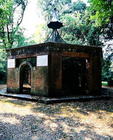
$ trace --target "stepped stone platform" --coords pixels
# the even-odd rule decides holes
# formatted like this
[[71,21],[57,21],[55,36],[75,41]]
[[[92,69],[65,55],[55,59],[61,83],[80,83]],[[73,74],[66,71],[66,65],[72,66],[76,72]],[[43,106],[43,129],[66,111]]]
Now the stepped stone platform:
[[16,98],[24,100],[33,101],[41,103],[49,104],[50,103],[57,103],[64,102],[79,101],[84,101],[95,100],[108,99],[113,98],[113,88],[109,88],[103,87],[102,90],[102,95],[98,96],[76,96],[66,97],[68,96],[64,97],[51,98],[49,97],[42,97],[26,94],[18,94],[6,93],[6,88],[0,90],[0,96],[10,97],[12,98]]

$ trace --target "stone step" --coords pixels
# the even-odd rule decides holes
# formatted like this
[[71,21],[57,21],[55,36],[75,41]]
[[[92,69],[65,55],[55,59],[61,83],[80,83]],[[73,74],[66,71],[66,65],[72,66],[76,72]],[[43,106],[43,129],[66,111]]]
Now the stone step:
[[109,95],[93,96],[80,96],[66,97],[52,98],[46,97],[42,97],[26,94],[14,94],[2,92],[0,92],[0,96],[10,97],[12,98],[16,98],[24,100],[34,101],[42,103],[47,103],[45,104],[54,103],[66,102],[77,101],[82,101],[97,100],[105,99],[109,99],[112,97]]

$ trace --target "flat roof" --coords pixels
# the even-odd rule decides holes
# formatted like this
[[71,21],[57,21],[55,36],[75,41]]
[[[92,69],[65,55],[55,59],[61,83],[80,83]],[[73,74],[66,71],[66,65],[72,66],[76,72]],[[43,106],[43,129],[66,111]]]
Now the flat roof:
[[101,49],[101,47],[94,46],[82,45],[74,44],[62,43],[48,42],[44,43],[43,43],[31,45],[19,47],[15,48],[7,49],[7,51],[11,51],[12,50],[16,51],[17,50],[30,48],[28,49],[32,48],[41,47],[62,47],[60,46],[68,48],[70,47],[73,48],[77,48],[75,47],[79,48],[77,47],[82,48],[95,49]]

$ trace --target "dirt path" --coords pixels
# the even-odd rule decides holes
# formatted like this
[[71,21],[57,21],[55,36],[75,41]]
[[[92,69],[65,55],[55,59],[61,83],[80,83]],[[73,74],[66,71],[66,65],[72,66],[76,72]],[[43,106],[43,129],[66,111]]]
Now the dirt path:
[[113,140],[113,99],[109,100],[102,101],[79,102],[68,103],[64,103],[49,105],[42,104],[25,101],[9,98],[3,97],[1,95],[0,100],[0,140]]
[[[83,102],[61,103],[47,105],[34,102],[31,102],[4,97],[0,96],[0,140],[113,140],[113,99],[107,100]],[[6,88],[6,85],[1,85],[0,89]]]

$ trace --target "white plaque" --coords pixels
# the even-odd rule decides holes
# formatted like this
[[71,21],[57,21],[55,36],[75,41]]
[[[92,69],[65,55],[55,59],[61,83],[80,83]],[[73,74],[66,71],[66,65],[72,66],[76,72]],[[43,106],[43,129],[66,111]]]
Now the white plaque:
[[48,66],[48,55],[40,55],[42,56],[37,56],[37,66]]
[[15,68],[15,59],[8,59],[8,68]]

